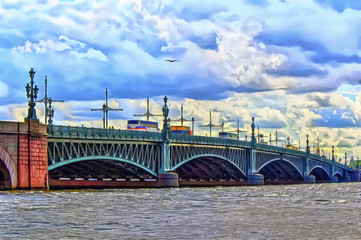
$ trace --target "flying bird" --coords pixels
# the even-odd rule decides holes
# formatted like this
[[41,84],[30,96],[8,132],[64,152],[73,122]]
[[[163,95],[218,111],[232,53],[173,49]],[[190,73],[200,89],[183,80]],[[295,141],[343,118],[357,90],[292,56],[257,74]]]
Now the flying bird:
[[164,60],[172,63],[174,62],[178,62],[178,60],[172,59],[166,59],[168,60]]

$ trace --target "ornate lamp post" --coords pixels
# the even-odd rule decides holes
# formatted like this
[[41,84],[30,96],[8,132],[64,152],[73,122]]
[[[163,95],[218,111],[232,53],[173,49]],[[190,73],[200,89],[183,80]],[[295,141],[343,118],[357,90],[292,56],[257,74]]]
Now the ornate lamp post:
[[166,138],[168,142],[169,140],[169,133],[170,125],[169,127],[170,121],[170,120],[168,116],[169,114],[169,109],[167,105],[167,100],[169,99],[165,96],[163,100],[164,100],[164,105],[162,109],[163,115],[164,116],[163,123],[163,135],[165,140]]
[[159,167],[159,173],[163,174],[163,173],[167,172],[170,168],[170,162],[169,164],[170,156],[170,125],[169,127],[170,122],[169,113],[169,109],[167,105],[167,101],[168,99],[165,95],[164,100],[164,105],[162,109],[163,115],[164,116],[163,123],[162,138],[163,136],[162,150],[163,154],[162,155],[162,161]]
[[26,119],[37,120],[35,106],[35,101],[37,98],[37,96],[39,88],[38,88],[36,84],[34,88],[34,81],[33,81],[35,74],[35,70],[34,72],[32,67],[31,70],[29,72],[30,80],[31,78],[30,84],[30,86],[28,82],[27,85],[25,87],[27,94],[27,98],[29,98],[29,101],[28,106],[29,106],[28,110],[28,114],[26,118]]
[[251,140],[252,148],[255,148],[256,146],[257,140],[256,142],[255,131],[255,126],[254,119],[255,121],[254,117],[252,117],[251,132],[252,130],[251,135]]

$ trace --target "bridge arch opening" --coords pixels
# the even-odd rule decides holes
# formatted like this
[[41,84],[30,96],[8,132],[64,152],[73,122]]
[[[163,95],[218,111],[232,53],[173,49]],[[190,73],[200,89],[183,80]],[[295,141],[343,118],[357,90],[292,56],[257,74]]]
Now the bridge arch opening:
[[310,171],[309,175],[311,175],[315,176],[317,182],[327,182],[331,179],[330,178],[328,174],[324,168],[320,167],[315,167]]
[[66,178],[73,179],[96,180],[107,179],[116,180],[123,179],[127,180],[134,179],[156,179],[156,174],[149,170],[136,164],[123,159],[107,157],[93,157],[89,158],[82,158],[69,160],[52,165],[48,167],[49,173],[49,179],[61,179]]
[[11,177],[9,172],[5,164],[0,159],[0,190],[12,189],[11,188]]
[[246,177],[244,173],[231,162],[226,159],[211,155],[203,155],[201,156],[196,156],[183,162],[181,165],[175,167],[173,170],[178,173],[180,185],[182,181],[242,181],[246,181]]
[[0,147],[0,190],[3,189],[11,189],[17,187],[16,170],[16,166],[13,160],[10,155],[6,150],[6,149],[1,146]]
[[280,159],[276,159],[267,163],[261,167],[258,171],[258,173],[262,174],[264,177],[265,183],[271,184],[292,183],[299,183],[303,182],[303,178],[301,173],[294,164],[293,164],[287,160]]
[[336,173],[335,172],[334,177],[337,177],[340,181],[342,179],[342,175],[340,173]]

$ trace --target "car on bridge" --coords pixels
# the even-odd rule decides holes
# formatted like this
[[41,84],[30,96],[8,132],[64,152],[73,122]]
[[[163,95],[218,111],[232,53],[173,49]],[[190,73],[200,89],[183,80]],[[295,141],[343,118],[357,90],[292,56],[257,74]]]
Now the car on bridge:
[[192,130],[191,132],[190,127],[186,126],[171,126],[170,129],[171,133],[179,134],[192,135]]
[[127,123],[127,130],[143,131],[152,132],[160,132],[160,130],[158,127],[158,123],[156,122],[141,120],[128,120]]
[[219,132],[219,138],[232,139],[238,139],[238,135],[235,133],[223,132]]

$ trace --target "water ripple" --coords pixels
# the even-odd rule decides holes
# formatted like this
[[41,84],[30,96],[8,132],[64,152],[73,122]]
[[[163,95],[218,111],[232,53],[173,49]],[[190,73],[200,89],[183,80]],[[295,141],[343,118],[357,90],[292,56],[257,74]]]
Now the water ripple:
[[327,239],[331,238],[340,239],[360,239],[361,233],[360,219],[361,205],[361,183],[340,183],[336,184],[291,185],[196,188],[135,189],[56,191],[45,192],[39,191],[22,191],[0,192],[0,239],[6,239]]

